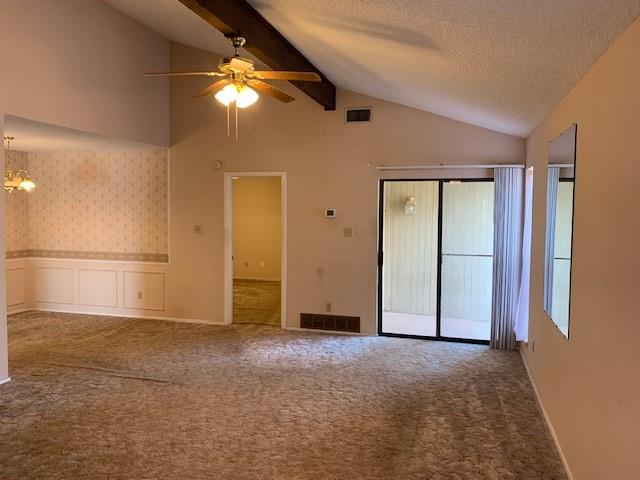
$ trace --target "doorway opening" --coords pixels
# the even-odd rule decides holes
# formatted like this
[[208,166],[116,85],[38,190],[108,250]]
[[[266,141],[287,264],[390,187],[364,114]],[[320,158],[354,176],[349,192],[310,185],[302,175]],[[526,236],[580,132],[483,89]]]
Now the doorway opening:
[[285,270],[285,184],[285,175],[281,173],[243,173],[225,173],[225,229],[226,233],[225,296],[225,324],[251,324],[284,326]]
[[380,199],[378,280],[378,330],[380,335],[398,336],[479,343],[488,343],[491,330],[494,188],[492,179],[466,179],[462,180],[380,180]]

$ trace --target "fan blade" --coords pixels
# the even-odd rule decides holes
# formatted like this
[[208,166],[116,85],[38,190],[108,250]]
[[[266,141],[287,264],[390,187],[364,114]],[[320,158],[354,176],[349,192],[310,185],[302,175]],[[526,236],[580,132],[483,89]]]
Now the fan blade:
[[233,81],[229,79],[221,79],[211,84],[206,88],[194,95],[194,98],[205,97],[215,93],[228,84]]
[[284,103],[289,103],[295,99],[284,92],[274,87],[267,83],[260,80],[251,79],[247,80],[247,84],[251,87],[265,94],[273,97]]
[[224,76],[228,75],[220,72],[193,71],[191,72],[168,72],[148,73],[144,73],[144,76],[203,76],[215,77]]
[[256,78],[266,80],[285,80],[298,81],[321,82],[321,78],[316,72],[302,72],[280,71],[255,71],[252,75]]

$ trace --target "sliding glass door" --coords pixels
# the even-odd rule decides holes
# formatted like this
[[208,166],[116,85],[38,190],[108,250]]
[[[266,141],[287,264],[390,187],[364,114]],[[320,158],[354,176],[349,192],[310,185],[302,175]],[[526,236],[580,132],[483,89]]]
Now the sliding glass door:
[[382,325],[381,331],[394,334],[432,337],[437,335],[437,315],[438,243],[439,181],[398,181],[396,182],[384,182],[383,203],[384,220],[383,249],[387,257],[384,261],[383,286],[381,321]]
[[431,180],[381,180],[380,199],[379,277],[379,334],[486,342],[490,337],[490,326],[493,258],[493,182],[489,180],[459,181]]
[[448,181],[443,183],[441,282],[441,302],[440,335],[444,337],[483,340],[490,340],[492,291],[494,186],[492,182],[458,182]]

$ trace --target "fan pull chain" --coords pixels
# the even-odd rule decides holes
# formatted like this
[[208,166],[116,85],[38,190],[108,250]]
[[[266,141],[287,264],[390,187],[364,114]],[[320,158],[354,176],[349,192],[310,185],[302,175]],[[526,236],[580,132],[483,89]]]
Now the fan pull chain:
[[230,134],[230,107],[228,103],[226,107],[227,109],[227,135],[229,138]]
[[235,138],[236,144],[238,141],[238,109],[237,102],[234,102],[235,108]]

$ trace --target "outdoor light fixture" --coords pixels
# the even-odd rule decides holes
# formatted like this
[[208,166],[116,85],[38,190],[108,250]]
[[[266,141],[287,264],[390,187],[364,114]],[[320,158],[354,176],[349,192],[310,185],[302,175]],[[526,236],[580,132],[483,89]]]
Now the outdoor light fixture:
[[404,207],[404,211],[405,215],[415,215],[417,207],[416,197],[414,196],[408,196],[406,199]]

